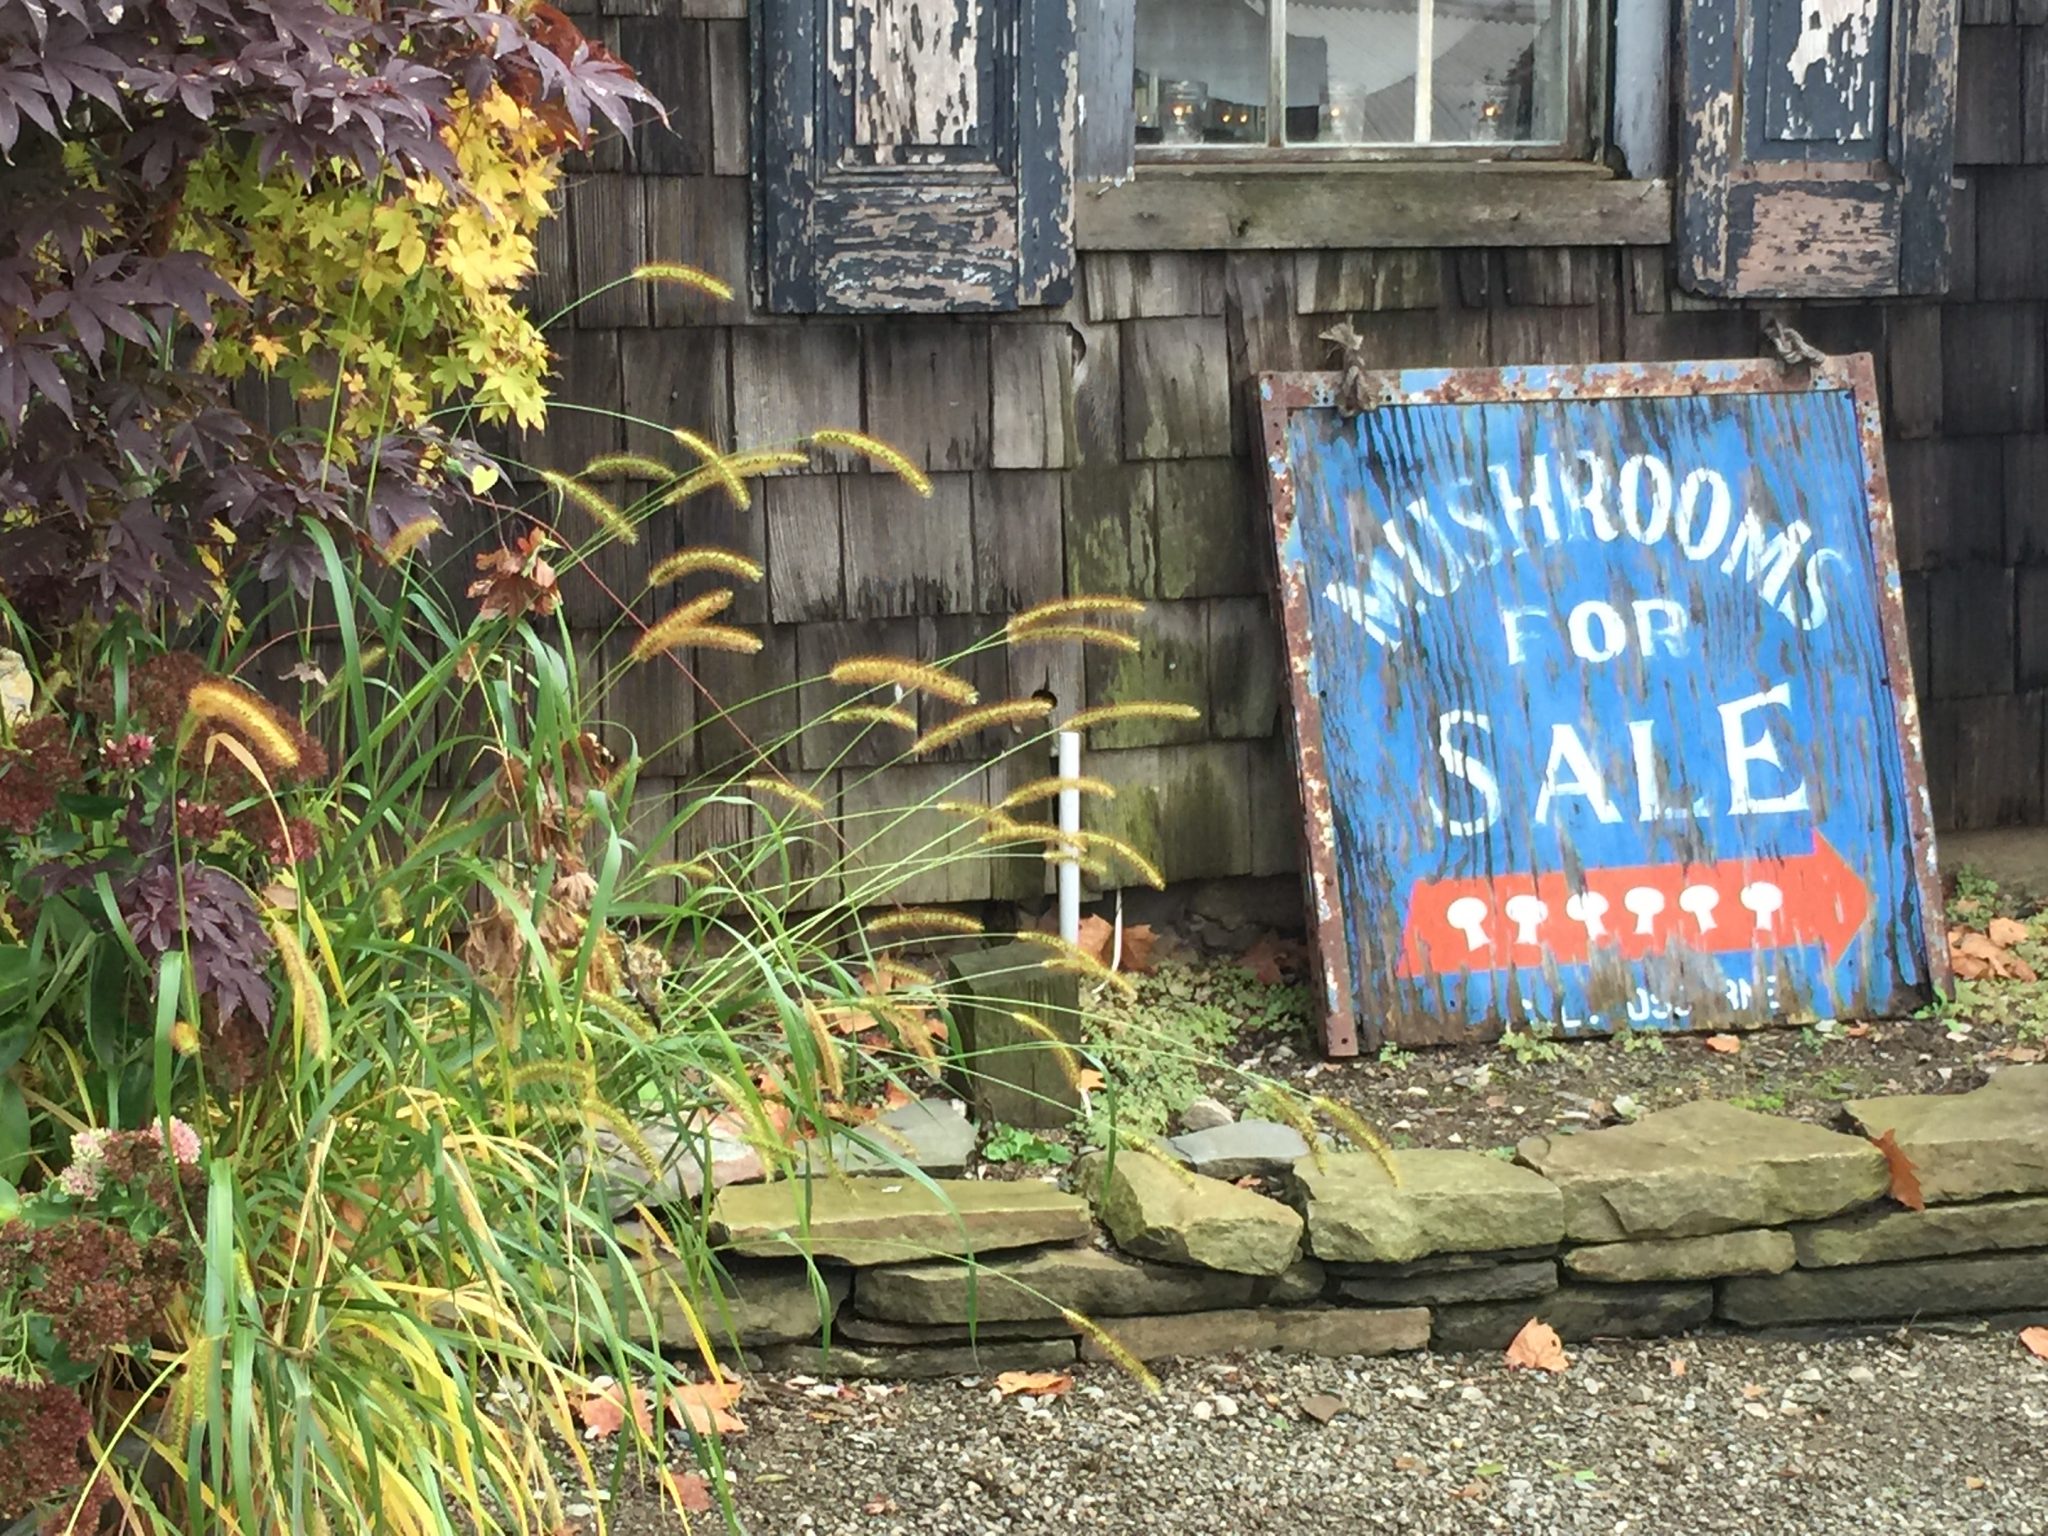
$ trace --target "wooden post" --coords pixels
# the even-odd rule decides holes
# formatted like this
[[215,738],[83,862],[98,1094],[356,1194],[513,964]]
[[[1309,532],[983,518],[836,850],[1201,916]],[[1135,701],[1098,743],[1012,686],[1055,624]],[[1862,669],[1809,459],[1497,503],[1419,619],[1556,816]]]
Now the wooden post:
[[[959,954],[947,963],[953,983],[952,1018],[963,1062],[961,1089],[983,1125],[999,1122],[1032,1129],[1055,1128],[1067,1125],[1080,1105],[1080,1092],[1070,1076],[1079,1058],[1059,1047],[1079,1042],[1079,989],[1076,975],[1047,970],[1045,948],[1027,943],[1013,943]],[[1017,1020],[1019,1012],[1037,1021],[1053,1038]]]

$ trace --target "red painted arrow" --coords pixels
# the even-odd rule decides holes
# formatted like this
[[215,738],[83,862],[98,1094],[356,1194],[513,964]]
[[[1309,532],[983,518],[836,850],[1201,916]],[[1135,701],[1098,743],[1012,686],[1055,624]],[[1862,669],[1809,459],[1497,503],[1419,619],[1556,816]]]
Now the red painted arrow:
[[1561,871],[1418,882],[1411,892],[1405,921],[1400,975],[1585,964],[1597,952],[1628,958],[1685,950],[1722,953],[1822,945],[1831,965],[1839,963],[1869,913],[1869,889],[1834,847],[1816,832],[1811,853],[1783,858],[1736,858],[1703,865],[1681,863],[1586,870],[1574,880]]

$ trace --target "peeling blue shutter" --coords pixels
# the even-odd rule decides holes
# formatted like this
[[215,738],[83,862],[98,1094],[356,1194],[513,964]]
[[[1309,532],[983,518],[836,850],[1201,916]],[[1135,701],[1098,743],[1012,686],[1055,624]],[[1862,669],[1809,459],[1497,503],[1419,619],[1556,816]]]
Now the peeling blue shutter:
[[1682,19],[1681,173],[1679,275],[1694,292],[1719,296],[1853,297],[1938,293],[1946,286],[1954,141],[1956,52],[1954,0],[1683,0]]
[[757,0],[754,12],[758,91],[757,221],[769,310],[785,313],[959,312],[1064,302],[1072,288],[1073,0]]

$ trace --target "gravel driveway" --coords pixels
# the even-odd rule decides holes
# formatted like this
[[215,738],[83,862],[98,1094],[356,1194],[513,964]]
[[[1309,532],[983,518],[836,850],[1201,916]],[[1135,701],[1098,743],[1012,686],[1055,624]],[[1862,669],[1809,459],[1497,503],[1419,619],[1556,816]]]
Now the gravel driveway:
[[[1046,1536],[1075,1531],[1160,1533],[1164,1536],[1355,1536],[1365,1533],[1652,1533],[1658,1536],[1866,1536],[1873,1532],[2039,1536],[2048,1531],[2048,1370],[2005,1329],[1962,1335],[1924,1332],[1813,1342],[1724,1337],[1575,1348],[1572,1370],[1557,1378],[1508,1371],[1496,1355],[1317,1361],[1267,1356],[1170,1368],[1156,1397],[1107,1366],[1082,1367],[1068,1396],[1043,1401],[998,1397],[990,1383],[951,1380],[894,1387],[757,1379],[742,1405],[751,1432],[731,1445],[738,1502],[752,1533],[881,1536]],[[638,1494],[614,1501],[613,1529],[674,1532],[677,1517]]]

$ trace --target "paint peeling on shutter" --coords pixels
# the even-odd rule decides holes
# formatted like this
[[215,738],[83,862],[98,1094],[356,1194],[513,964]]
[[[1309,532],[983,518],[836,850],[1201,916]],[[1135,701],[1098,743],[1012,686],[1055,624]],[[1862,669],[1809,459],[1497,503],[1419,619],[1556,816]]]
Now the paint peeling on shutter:
[[1683,97],[1679,271],[1686,288],[1713,296],[1857,297],[1940,292],[1946,286],[1954,135],[1955,9],[1950,0],[1683,0],[1681,33]]
[[1073,0],[759,0],[754,9],[759,88],[755,210],[769,310],[782,313],[987,312],[1066,301],[1073,281],[1072,172],[1076,109]]

